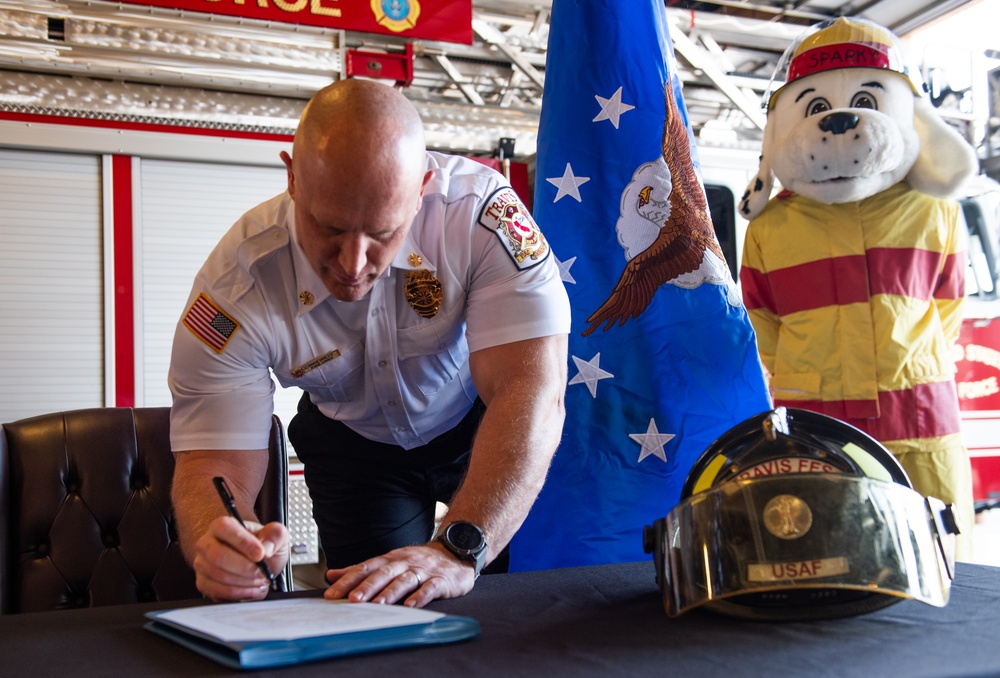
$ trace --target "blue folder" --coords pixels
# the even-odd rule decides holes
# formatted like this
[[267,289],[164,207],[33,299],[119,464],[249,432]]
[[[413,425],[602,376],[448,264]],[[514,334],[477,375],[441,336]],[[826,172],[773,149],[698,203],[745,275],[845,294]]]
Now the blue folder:
[[[479,621],[465,616],[445,615],[429,622],[395,625],[391,627],[280,639],[225,640],[163,617],[176,610],[165,610],[146,613],[149,619],[144,628],[229,667],[240,669],[256,669],[292,665],[332,658],[384,650],[450,643],[473,638],[480,633]],[[241,603],[237,605],[259,605],[262,603]],[[282,628],[281,623],[275,623],[274,629]]]

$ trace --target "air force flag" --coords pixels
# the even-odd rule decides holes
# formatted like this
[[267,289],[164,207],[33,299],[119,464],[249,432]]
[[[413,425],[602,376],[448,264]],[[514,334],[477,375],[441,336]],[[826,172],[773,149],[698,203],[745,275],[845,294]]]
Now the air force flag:
[[688,470],[704,449],[735,424],[770,407],[755,336],[712,227],[672,51],[662,0],[553,0],[545,84],[538,145],[534,214],[559,262],[573,310],[565,431],[543,491],[510,547],[511,571],[643,560],[642,529],[676,505]]

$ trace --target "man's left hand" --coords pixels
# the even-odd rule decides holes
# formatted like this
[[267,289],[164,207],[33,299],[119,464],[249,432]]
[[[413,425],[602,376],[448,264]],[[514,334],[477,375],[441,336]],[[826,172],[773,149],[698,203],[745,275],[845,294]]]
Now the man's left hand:
[[404,547],[346,568],[328,570],[327,579],[332,583],[323,596],[328,599],[348,598],[351,602],[369,602],[392,605],[405,597],[404,604],[411,607],[422,607],[434,599],[459,597],[472,590],[475,581],[474,566],[457,559],[442,547],[432,544]]

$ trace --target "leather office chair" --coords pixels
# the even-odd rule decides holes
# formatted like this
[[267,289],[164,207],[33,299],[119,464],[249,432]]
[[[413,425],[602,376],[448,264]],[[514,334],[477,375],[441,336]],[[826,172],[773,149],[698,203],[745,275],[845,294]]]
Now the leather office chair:
[[[169,442],[169,408],[95,408],[40,415],[0,426],[0,614],[200,597],[193,572],[183,559],[174,525],[169,491],[175,465]],[[288,467],[281,422],[274,416],[269,442],[270,465],[255,507],[260,520],[288,522]],[[291,590],[291,565],[278,576],[282,590]]]

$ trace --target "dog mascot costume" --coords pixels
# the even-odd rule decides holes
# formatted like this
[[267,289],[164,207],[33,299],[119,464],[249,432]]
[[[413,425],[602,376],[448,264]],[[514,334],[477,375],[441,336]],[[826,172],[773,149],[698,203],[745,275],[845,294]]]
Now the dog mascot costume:
[[[898,457],[918,492],[955,504],[961,529],[958,558],[970,559],[973,510],[970,461],[960,435],[960,414],[951,351],[960,331],[967,238],[957,202],[949,200],[978,169],[973,148],[938,116],[904,62],[898,40],[891,32],[867,20],[841,18],[820,23],[788,49],[778,72],[788,69],[784,84],[770,96],[759,173],[739,203],[742,215],[749,220],[740,280],[776,405],[814,410],[849,423],[880,441]],[[775,177],[785,190],[770,198]]]

